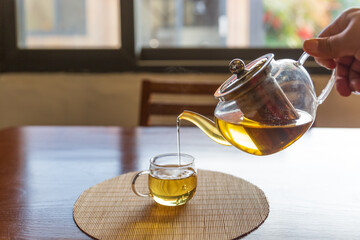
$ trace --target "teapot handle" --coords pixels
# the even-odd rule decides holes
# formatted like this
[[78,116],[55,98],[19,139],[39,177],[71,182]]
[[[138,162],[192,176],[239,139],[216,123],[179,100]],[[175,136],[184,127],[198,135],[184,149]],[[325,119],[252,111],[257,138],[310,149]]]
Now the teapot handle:
[[[334,70],[333,68],[331,77],[324,89],[323,89],[321,93],[317,98],[317,104],[319,105],[323,103],[326,98],[327,98],[331,91],[334,85],[335,81],[335,68]],[[301,67],[303,65],[309,56],[305,51],[300,57],[298,61],[298,63]]]
[[330,79],[325,87],[322,91],[320,95],[319,95],[317,99],[318,105],[322,104],[323,102],[327,97],[331,91],[334,85],[336,77],[335,76],[335,70],[336,69],[332,70],[332,74]]

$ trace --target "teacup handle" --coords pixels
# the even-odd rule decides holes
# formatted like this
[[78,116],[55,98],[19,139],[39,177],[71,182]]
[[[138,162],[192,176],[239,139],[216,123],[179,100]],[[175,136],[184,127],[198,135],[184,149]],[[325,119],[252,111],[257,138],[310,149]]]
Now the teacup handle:
[[141,197],[151,197],[150,193],[148,194],[143,194],[137,191],[135,185],[137,178],[142,175],[146,174],[150,174],[151,173],[147,170],[145,170],[140,172],[139,172],[135,175],[134,176],[132,179],[132,183],[131,188],[132,186],[132,191],[137,195]]
[[[325,87],[317,98],[317,104],[319,105],[323,103],[326,98],[327,98],[331,91],[334,85],[335,81],[335,69],[334,69],[330,78],[330,79]],[[300,57],[298,61],[298,64],[302,66],[305,62],[309,56],[305,51]]]

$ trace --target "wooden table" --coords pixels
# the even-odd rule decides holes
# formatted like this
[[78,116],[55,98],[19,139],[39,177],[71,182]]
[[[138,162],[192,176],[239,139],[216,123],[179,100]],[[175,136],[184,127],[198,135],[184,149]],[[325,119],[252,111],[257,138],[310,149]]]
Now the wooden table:
[[[147,169],[149,157],[160,153],[176,152],[176,127],[121,128],[115,127],[21,127],[0,130],[0,239],[89,239],[73,222],[72,208],[79,195],[86,189],[105,180],[130,171]],[[246,179],[261,188],[267,196],[270,206],[270,215],[262,226],[244,238],[249,239],[360,239],[360,129],[345,129],[313,128],[297,142],[284,151],[273,155],[260,157],[247,154],[232,147],[221,146],[208,139],[198,128],[186,127],[181,130],[182,150],[196,157],[197,168],[220,171]]]

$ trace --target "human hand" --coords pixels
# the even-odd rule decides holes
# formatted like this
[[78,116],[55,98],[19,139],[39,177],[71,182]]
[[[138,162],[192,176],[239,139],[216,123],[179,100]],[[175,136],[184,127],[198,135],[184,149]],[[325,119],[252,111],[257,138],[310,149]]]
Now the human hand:
[[304,51],[315,58],[316,62],[329,69],[335,69],[336,75],[336,79],[335,86],[340,95],[345,96],[349,96],[353,92],[360,92],[360,8],[353,8],[345,11],[331,24],[324,29],[318,38],[306,40],[303,45]]

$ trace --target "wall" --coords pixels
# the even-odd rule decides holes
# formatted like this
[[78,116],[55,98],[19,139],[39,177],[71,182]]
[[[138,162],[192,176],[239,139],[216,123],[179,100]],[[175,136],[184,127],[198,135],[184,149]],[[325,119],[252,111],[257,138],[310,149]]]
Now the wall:
[[[94,125],[137,126],[138,120],[141,82],[141,78],[167,79],[183,81],[209,81],[221,83],[230,75],[226,74],[165,74],[143,73],[99,74],[83,74],[55,73],[50,74],[38,73],[8,73],[0,75],[0,128],[23,125]],[[360,127],[360,96],[340,97],[334,89],[328,99],[318,108],[317,126],[326,127]],[[313,77],[318,90],[326,83],[328,76]]]

